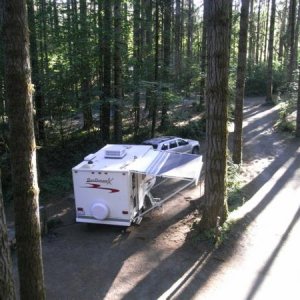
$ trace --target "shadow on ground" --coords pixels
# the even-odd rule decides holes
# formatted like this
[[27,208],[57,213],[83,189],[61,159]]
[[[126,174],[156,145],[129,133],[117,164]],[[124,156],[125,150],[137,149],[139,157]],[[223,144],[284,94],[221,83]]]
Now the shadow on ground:
[[[220,248],[216,250],[201,243],[198,247],[198,258],[194,258],[194,263],[189,266],[187,265],[185,269],[177,270],[176,261],[180,260],[190,245],[187,243],[176,251],[164,261],[160,263],[158,267],[153,270],[128,293],[124,299],[135,299],[136,295],[140,295],[144,291],[148,291],[152,296],[145,299],[155,299],[164,294],[164,299],[191,299],[204,287],[211,277],[217,272],[220,265],[234,254],[239,240],[248,226],[263,212],[272,201],[276,195],[292,177],[300,164],[300,152],[295,157],[294,161],[280,178],[276,182],[272,188],[259,203],[259,204],[242,218],[238,220],[233,227],[229,238]],[[281,240],[266,264],[264,270],[257,279],[251,291],[250,291],[247,299],[252,299],[263,280],[267,270],[269,269],[279,252],[284,241],[299,217],[300,211],[300,207]],[[276,165],[276,169],[283,165],[286,160],[280,159]],[[149,282],[153,282],[153,278],[156,278],[156,284],[149,288]],[[171,274],[165,278],[161,274]],[[176,276],[173,275],[176,269]],[[298,148],[300,147],[300,143],[298,143]]]
[[[56,238],[44,238],[44,257],[48,299],[104,299],[166,299],[190,299],[206,286],[209,280],[219,269],[223,262],[231,258],[236,251],[239,241],[247,227],[267,208],[277,194],[294,175],[300,163],[300,155],[297,151],[300,145],[298,141],[288,141],[284,146],[283,151],[274,154],[274,159],[260,174],[244,187],[244,192],[251,197],[292,157],[294,161],[277,180],[269,191],[253,209],[235,223],[229,237],[219,249],[214,249],[212,245],[207,242],[202,242],[194,247],[189,239],[179,247],[169,247],[168,235],[166,235],[166,250],[163,254],[157,246],[157,239],[182,220],[195,211],[195,205],[184,207],[174,207],[164,214],[159,214],[144,219],[140,226],[132,227],[127,230],[118,227],[104,226],[92,226],[89,230],[84,223],[58,229]],[[257,279],[248,295],[248,299],[252,299],[264,278],[266,272],[271,266],[279,252],[286,237],[296,222],[300,214],[298,210],[281,240],[266,263],[264,270]],[[245,127],[246,139],[252,139],[272,125],[276,112],[259,120],[261,130],[256,131],[257,127],[254,121]],[[246,117],[251,117],[262,111],[268,111],[269,107],[258,107],[254,105],[246,111]],[[130,267],[124,277],[121,272],[124,266]],[[144,259],[128,262],[134,256],[140,256]],[[256,139],[258,144],[265,142],[264,138]],[[256,156],[263,159],[266,153],[264,152]],[[114,285],[118,280],[118,286]]]

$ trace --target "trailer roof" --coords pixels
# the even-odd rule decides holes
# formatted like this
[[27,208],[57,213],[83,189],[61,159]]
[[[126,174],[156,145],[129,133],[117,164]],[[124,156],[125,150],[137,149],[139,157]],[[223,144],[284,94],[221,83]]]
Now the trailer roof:
[[[118,145],[108,144],[95,153],[88,155],[88,159],[85,160],[72,169],[75,170],[81,170],[108,171],[131,171],[131,165],[138,160],[142,164],[150,164],[153,159],[148,155],[146,159],[142,159],[149,151],[153,149],[152,146],[140,145]],[[109,150],[116,150],[114,149],[125,150],[125,156],[120,158],[109,158],[105,157],[106,151]]]
[[[141,173],[147,175],[178,178],[193,180],[198,180],[202,166],[202,156],[190,154],[154,150],[152,146],[144,145],[114,145],[108,144],[97,152],[93,154],[88,155],[83,162],[72,169],[75,171],[98,171],[115,172],[117,171]],[[107,158],[106,153],[111,150],[118,151],[125,151],[125,155],[120,158]]]

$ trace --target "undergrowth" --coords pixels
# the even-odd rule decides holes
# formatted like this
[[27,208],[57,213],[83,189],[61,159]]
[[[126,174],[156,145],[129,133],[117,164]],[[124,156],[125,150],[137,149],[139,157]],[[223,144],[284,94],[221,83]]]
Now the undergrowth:
[[227,198],[228,208],[229,212],[230,212],[236,209],[240,206],[243,205],[246,200],[246,198],[242,191],[241,187],[240,172],[240,166],[233,163],[231,156],[230,154],[227,158]]
[[208,242],[216,248],[218,248],[229,238],[229,234],[232,229],[232,227],[236,224],[236,220],[228,220],[221,226],[216,226],[216,228],[214,228],[199,232],[198,228],[197,227],[199,220],[198,218],[197,222],[194,222],[192,226],[190,235],[192,243],[193,243],[196,247],[199,242],[204,242],[204,241]]

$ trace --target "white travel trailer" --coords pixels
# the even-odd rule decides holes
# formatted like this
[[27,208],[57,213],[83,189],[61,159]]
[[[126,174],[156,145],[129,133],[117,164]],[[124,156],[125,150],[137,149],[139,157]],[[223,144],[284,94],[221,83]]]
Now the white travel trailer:
[[[199,179],[202,166],[202,157],[197,155],[153,150],[152,146],[142,145],[116,145],[108,144],[97,152],[86,156],[83,161],[72,169],[76,209],[76,222],[104,224],[128,226],[133,222],[139,223],[144,215],[155,207],[159,206],[164,202],[184,188],[193,183],[197,184]],[[163,199],[153,197],[151,191],[153,187],[158,185],[157,181],[161,182],[161,178],[179,178],[185,181],[186,183]]]

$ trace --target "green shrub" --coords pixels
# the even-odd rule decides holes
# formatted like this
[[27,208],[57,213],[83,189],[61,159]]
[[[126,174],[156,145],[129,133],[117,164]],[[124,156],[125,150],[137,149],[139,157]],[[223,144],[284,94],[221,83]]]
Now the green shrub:
[[190,121],[186,124],[188,125],[180,126],[171,126],[167,129],[165,133],[166,135],[170,135],[179,136],[185,138],[189,138],[198,140],[200,137],[204,136],[205,132],[206,122],[204,118],[200,118],[202,119],[194,121]]
[[241,182],[239,176],[240,168],[241,167],[235,164],[234,164],[232,160],[231,155],[228,155],[227,160],[227,199],[228,207],[229,211],[232,211],[244,204],[246,198],[241,189]]
[[[248,96],[261,96],[266,94],[267,71],[267,64],[260,64],[252,67],[251,72],[248,71],[245,88],[245,94]],[[273,93],[276,94],[281,88],[285,83],[285,73],[282,67],[278,64],[274,63],[273,68]]]

